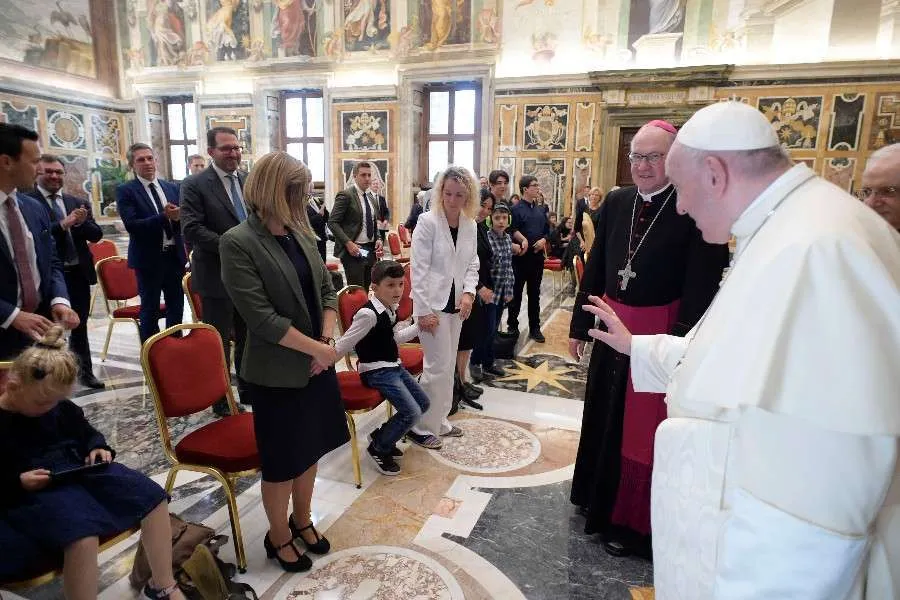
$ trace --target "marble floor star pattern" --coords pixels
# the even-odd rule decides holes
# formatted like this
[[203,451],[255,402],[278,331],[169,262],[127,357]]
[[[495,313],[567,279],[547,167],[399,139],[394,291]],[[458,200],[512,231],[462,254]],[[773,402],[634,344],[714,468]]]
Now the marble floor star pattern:
[[[332,554],[314,558],[314,568],[307,574],[288,574],[266,558],[261,543],[268,527],[261,502],[258,476],[240,479],[238,502],[249,570],[237,579],[253,586],[262,600],[399,600],[652,599],[652,565],[639,559],[613,559],[604,553],[594,537],[583,534],[583,520],[567,499],[579,437],[586,368],[566,356],[566,339],[572,296],[552,296],[552,283],[546,280],[541,297],[547,344],[521,340],[516,361],[502,361],[508,376],[484,381],[483,411],[464,409],[452,418],[465,434],[460,438],[448,438],[439,452],[402,443],[401,474],[393,478],[380,475],[364,455],[369,433],[386,418],[382,409],[357,417],[363,473],[363,489],[355,488],[349,443],[321,460],[313,500],[313,517],[318,529],[332,541]],[[135,329],[117,325],[106,361],[99,358],[107,329],[103,301],[99,301],[89,324],[96,374],[108,384],[99,394],[79,389],[74,399],[119,452],[117,459],[164,484],[168,466],[161,449],[152,401],[144,386]],[[224,496],[218,485],[207,476],[185,473],[178,476],[170,510],[186,519],[201,522],[231,536]],[[127,582],[137,540],[136,534],[100,555],[100,599],[115,600],[141,597]],[[35,588],[1,593],[4,599],[50,600],[63,597],[57,580]],[[213,417],[210,411],[170,423],[177,437]],[[223,560],[234,562],[234,547],[229,543],[220,550]]]

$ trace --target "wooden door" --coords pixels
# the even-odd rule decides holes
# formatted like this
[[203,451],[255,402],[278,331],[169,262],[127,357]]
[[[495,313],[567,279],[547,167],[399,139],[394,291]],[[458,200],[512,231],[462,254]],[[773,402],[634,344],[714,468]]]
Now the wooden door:
[[617,166],[616,185],[622,187],[634,185],[630,169],[630,163],[628,157],[631,150],[631,142],[640,127],[620,127],[618,151],[617,156]]

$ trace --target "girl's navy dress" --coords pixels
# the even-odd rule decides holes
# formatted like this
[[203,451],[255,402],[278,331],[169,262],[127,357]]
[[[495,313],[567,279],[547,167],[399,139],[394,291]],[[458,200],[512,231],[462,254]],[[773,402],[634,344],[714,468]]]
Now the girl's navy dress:
[[0,580],[11,579],[47,562],[47,557],[61,563],[63,549],[80,538],[112,536],[135,526],[166,497],[165,491],[145,475],[114,462],[104,469],[84,473],[70,483],[49,485],[39,492],[25,492],[19,480],[20,473],[40,468],[56,471],[82,465],[91,450],[98,448],[110,450],[104,437],[88,423],[81,408],[65,399],[47,413],[37,417],[30,417],[0,409],[0,558]]

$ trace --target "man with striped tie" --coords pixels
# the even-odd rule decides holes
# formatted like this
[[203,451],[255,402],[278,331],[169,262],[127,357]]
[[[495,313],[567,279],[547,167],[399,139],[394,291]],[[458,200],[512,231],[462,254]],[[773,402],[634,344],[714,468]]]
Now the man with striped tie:
[[[243,198],[243,187],[245,174],[239,171],[242,155],[242,150],[235,130],[227,127],[214,127],[207,131],[207,151],[212,160],[210,166],[197,175],[191,175],[181,183],[182,226],[185,239],[192,249],[191,266],[193,290],[200,295],[202,307],[202,320],[218,329],[222,339],[227,363],[230,368],[231,340],[235,345],[234,351],[235,373],[240,373],[246,335],[246,325],[234,307],[222,283],[219,250],[219,237],[248,217]],[[213,407],[216,414],[227,414],[227,404],[223,399]],[[242,381],[238,374],[237,385],[242,402],[246,402]]]
[[348,284],[361,286],[368,291],[371,281],[371,268],[376,261],[376,255],[382,252],[382,242],[378,237],[377,226],[379,202],[370,188],[372,180],[372,163],[362,161],[354,164],[352,171],[354,182],[351,186],[336,195],[328,226],[335,238],[334,255],[342,261]]

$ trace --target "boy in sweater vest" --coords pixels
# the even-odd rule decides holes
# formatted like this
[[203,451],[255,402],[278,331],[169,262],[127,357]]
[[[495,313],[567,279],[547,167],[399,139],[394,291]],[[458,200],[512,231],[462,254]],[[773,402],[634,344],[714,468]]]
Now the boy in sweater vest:
[[[376,389],[392,404],[397,411],[383,426],[373,432],[367,451],[379,471],[386,475],[396,475],[401,471],[394,458],[403,454],[395,445],[419,419],[429,406],[429,400],[425,392],[400,363],[398,343],[408,342],[419,334],[419,327],[415,324],[394,332],[396,318],[395,308],[402,297],[404,282],[404,268],[396,261],[384,260],[373,265],[371,274],[373,297],[355,314],[350,327],[336,342],[335,347],[338,360],[355,348],[359,361],[357,367],[362,381],[366,386]],[[435,438],[431,447],[440,447],[441,441]]]

